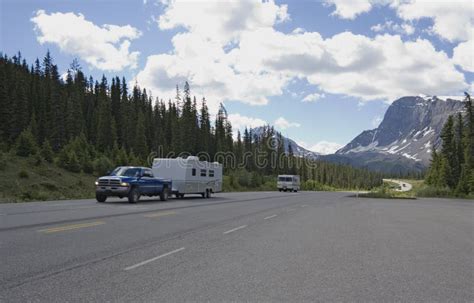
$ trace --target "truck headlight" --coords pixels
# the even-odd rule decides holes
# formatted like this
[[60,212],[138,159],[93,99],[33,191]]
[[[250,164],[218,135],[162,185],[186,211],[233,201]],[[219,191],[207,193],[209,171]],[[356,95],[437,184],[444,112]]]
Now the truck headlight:
[[121,182],[120,185],[124,187],[128,187],[129,185],[129,183],[125,182]]
[[99,184],[99,182],[97,181],[95,181],[95,185],[98,186]]

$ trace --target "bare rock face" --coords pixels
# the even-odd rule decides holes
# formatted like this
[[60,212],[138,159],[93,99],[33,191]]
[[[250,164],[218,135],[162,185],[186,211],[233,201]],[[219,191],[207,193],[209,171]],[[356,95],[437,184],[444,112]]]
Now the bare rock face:
[[394,101],[385,114],[384,118],[378,128],[364,131],[345,146],[332,155],[325,157],[327,160],[345,163],[376,170],[395,173],[410,171],[420,171],[428,167],[433,147],[437,148],[441,145],[440,133],[448,117],[464,110],[462,98],[421,96],[407,96]]

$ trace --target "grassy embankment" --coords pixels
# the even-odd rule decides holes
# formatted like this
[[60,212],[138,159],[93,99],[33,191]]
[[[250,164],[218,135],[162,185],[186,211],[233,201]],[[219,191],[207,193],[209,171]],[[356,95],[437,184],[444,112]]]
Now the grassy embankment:
[[424,180],[415,180],[401,179],[400,181],[412,184],[412,188],[410,191],[402,192],[394,190],[399,187],[398,184],[391,182],[384,182],[384,185],[373,190],[367,193],[361,194],[358,196],[365,197],[377,198],[398,199],[415,199],[418,197],[432,197],[453,198],[470,199],[474,199],[474,196],[464,196],[462,197],[456,196],[448,189],[439,188],[435,188],[424,183]]
[[34,157],[25,158],[14,156],[8,153],[0,153],[0,202],[14,202],[33,201],[52,200],[69,199],[90,198],[94,197],[94,186],[95,176],[79,173],[72,173],[58,167],[45,161],[38,162]]

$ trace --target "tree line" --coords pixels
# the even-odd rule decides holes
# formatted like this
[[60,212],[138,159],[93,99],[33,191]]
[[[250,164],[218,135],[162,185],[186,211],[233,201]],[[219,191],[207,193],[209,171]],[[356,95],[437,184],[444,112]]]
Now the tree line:
[[0,55],[0,150],[13,151],[19,156],[29,157],[34,156],[40,161],[45,160],[74,172],[102,174],[115,165],[148,165],[150,155],[157,156],[199,155],[203,159],[224,163],[225,173],[238,183],[257,186],[262,177],[286,173],[299,173],[306,180],[320,184],[344,188],[370,188],[381,184],[381,175],[367,170],[306,159],[294,156],[290,146],[285,149],[282,136],[268,125],[259,133],[247,128],[242,135],[238,130],[235,138],[225,107],[221,104],[215,117],[211,117],[205,98],[198,100],[192,95],[189,84],[185,83],[182,91],[177,85],[175,97],[166,101],[153,97],[148,91],[136,85],[129,89],[125,78],[113,77],[110,82],[104,75],[99,81],[85,76],[76,60],[72,63],[65,76],[61,76],[48,51],[42,61],[38,59],[30,66],[20,53],[10,58],[6,55]]
[[436,188],[444,189],[455,195],[464,196],[474,193],[474,116],[471,96],[467,93],[464,101],[465,107],[465,112],[449,116],[441,132],[442,145],[439,150],[433,149],[431,164],[426,179],[426,183]]

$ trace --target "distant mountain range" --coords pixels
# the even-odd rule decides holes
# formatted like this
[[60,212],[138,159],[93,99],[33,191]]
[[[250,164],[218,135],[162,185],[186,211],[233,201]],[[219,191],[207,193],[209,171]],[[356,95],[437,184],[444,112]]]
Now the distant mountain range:
[[[321,154],[309,150],[303,147],[298,144],[293,140],[287,137],[283,136],[282,135],[283,141],[283,145],[285,148],[285,152],[288,153],[290,145],[294,155],[298,157],[304,157],[312,159],[316,159],[320,157],[322,155]],[[257,127],[252,129],[252,133],[257,136],[261,136],[264,130],[264,127]]]
[[[421,172],[429,166],[433,147],[437,148],[441,145],[440,133],[448,117],[464,110],[464,106],[461,101],[464,97],[441,97],[421,95],[403,97],[395,101],[389,106],[381,123],[377,128],[364,131],[350,142],[332,155],[324,155],[305,149],[289,138],[284,137],[284,144],[287,151],[290,144],[296,156],[302,156],[361,167],[365,167],[373,170],[391,173]],[[255,128],[254,133],[259,134],[263,128]]]

